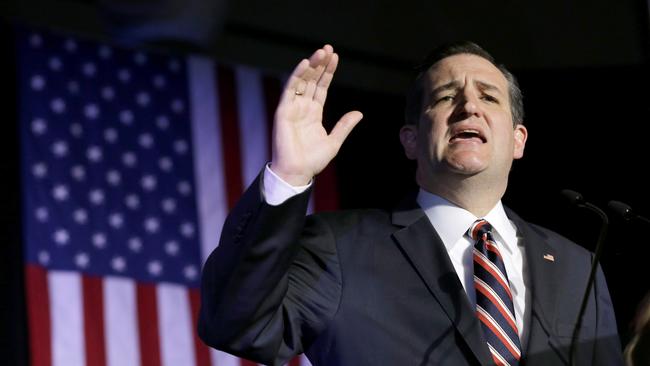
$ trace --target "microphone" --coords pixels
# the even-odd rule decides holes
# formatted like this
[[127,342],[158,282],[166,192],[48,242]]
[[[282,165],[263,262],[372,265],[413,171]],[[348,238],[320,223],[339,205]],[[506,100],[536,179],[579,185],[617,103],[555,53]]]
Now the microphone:
[[608,206],[612,211],[616,213],[623,218],[628,221],[632,220],[636,220],[641,221],[647,224],[650,224],[650,219],[639,215],[634,212],[630,206],[624,203],[619,201],[612,200],[608,202]]
[[562,189],[561,194],[572,204],[579,205],[584,203],[585,202],[583,196],[579,193],[575,191],[567,189]]
[[608,226],[609,222],[608,217],[601,209],[594,205],[584,200],[584,197],[579,193],[575,191],[567,189],[565,189],[560,192],[570,203],[578,207],[582,208],[586,208],[599,215],[604,225]]
[[595,249],[589,277],[578,315],[575,327],[572,336],[569,353],[569,361],[570,365],[575,365],[575,348],[589,296],[594,283],[598,263],[600,259],[603,250],[604,244],[608,229],[609,221],[608,216],[598,207],[584,200],[584,197],[579,193],[575,191],[565,189],[560,192],[572,204],[578,207],[587,209],[597,214],[601,219],[601,226],[597,244]]

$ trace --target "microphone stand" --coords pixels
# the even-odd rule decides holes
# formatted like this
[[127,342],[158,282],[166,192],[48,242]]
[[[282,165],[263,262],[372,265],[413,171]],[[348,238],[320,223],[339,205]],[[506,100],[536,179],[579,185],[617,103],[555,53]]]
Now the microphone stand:
[[575,349],[587,304],[590,293],[594,283],[597,268],[604,246],[605,239],[607,235],[609,221],[607,215],[600,209],[591,203],[584,201],[583,196],[576,192],[568,190],[563,190],[562,193],[579,207],[584,208],[596,213],[600,217],[602,222],[600,231],[592,262],[591,270],[578,315],[575,327],[572,336],[569,353],[569,363],[571,366],[575,364]]

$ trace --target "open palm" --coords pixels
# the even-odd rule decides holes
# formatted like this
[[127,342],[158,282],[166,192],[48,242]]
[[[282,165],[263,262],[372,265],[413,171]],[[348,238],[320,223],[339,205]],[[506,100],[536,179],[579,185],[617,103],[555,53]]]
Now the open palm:
[[286,84],[275,114],[273,133],[272,163],[271,169],[285,181],[295,186],[307,184],[315,175],[322,171],[338,152],[343,142],[363,116],[359,111],[348,112],[339,120],[329,135],[323,126],[323,110],[328,90],[338,63],[338,56],[330,45],[326,45],[315,52],[309,59],[304,59],[297,65]]

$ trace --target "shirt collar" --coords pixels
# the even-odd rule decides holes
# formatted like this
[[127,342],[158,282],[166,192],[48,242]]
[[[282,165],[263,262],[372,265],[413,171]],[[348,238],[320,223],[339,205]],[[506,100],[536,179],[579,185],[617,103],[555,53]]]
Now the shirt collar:
[[[473,222],[479,218],[468,211],[441,197],[421,189],[420,190],[417,197],[417,202],[424,211],[427,216],[449,252],[453,247],[465,234]],[[512,254],[517,245],[516,227],[508,218],[502,204],[499,200],[494,208],[484,217],[493,227],[493,234],[497,236],[497,241],[503,243],[505,248]]]

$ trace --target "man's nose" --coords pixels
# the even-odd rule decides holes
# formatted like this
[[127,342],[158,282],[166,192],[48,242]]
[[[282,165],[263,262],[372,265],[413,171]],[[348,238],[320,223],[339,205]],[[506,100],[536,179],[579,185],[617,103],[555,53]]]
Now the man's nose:
[[466,100],[463,104],[463,106],[462,106],[466,113],[471,114],[475,114],[478,112],[478,108],[476,104],[476,103],[471,100]]
[[463,93],[462,97],[459,101],[457,108],[457,113],[465,118],[472,116],[479,116],[481,112],[478,102],[475,97],[468,93]]

